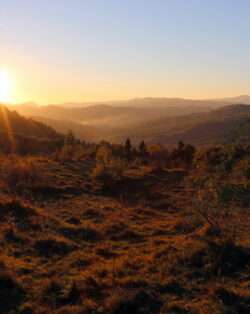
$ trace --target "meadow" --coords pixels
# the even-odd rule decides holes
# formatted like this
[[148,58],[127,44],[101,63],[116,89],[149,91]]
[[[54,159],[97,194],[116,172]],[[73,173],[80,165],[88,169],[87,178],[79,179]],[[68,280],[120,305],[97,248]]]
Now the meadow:
[[1,213],[0,232],[0,312],[29,314],[56,313],[66,314],[79,313],[137,314],[170,313],[175,314],[250,313],[250,248],[249,229],[250,225],[249,208],[250,167],[249,146],[243,145],[214,146],[200,149],[181,143],[174,149],[168,150],[159,144],[148,147],[143,143],[137,148],[132,146],[129,140],[123,145],[112,145],[105,142],[98,144],[80,144],[70,133],[63,147],[50,154],[21,156],[16,154],[2,155],[0,162],[1,182],[0,209]]

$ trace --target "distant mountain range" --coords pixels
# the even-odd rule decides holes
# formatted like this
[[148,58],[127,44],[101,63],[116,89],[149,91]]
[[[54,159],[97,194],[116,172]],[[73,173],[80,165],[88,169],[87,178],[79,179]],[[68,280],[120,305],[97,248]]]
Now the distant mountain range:
[[91,104],[88,106],[77,104],[39,106],[33,103],[14,106],[10,108],[17,110],[21,114],[32,118],[54,128],[59,132],[66,133],[71,129],[76,135],[76,136],[87,141],[93,141],[108,140],[114,142],[122,142],[129,136],[136,144],[143,139],[149,143],[153,143],[157,142],[167,144],[174,144],[180,140],[198,145],[220,143],[227,142],[233,140],[232,132],[234,132],[234,138],[238,133],[237,128],[248,130],[246,126],[250,117],[250,96],[246,95],[237,97],[220,99],[204,100],[191,100],[176,98],[147,98],[101,104]]
[[57,120],[65,120],[95,126],[117,127],[128,126],[158,118],[165,116],[175,116],[197,112],[206,112],[212,109],[204,104],[204,106],[192,105],[170,105],[162,106],[158,105],[152,106],[119,106],[104,104],[93,105],[86,107],[76,107],[68,108],[62,107],[55,105],[41,106],[26,104],[15,106],[11,108],[16,110],[21,114],[32,117],[33,116],[37,116]]
[[197,145],[204,145],[220,143],[228,143],[232,141],[240,141],[243,139],[241,136],[241,132],[237,132],[244,126],[245,133],[244,136],[244,140],[250,137],[247,133],[247,126],[250,120],[250,105],[229,105],[206,113],[198,113],[176,117],[169,117],[163,118],[139,125],[137,127],[122,134],[118,134],[114,141],[124,141],[125,137],[130,137],[133,141],[138,142],[143,139],[150,143],[176,144],[180,140]]
[[[150,107],[157,107],[182,106],[201,106],[205,107],[214,108],[218,106],[223,106],[227,104],[238,104],[236,103],[245,104],[250,104],[250,95],[240,95],[238,96],[232,97],[205,99],[189,99],[174,97],[176,98],[160,97],[153,97],[137,98],[125,100],[102,101],[96,102],[73,102],[57,104],[51,104],[48,106],[53,106],[67,108],[80,108],[94,106],[102,105],[106,105],[120,107],[143,107],[141,108]],[[33,102],[28,103],[21,104],[19,105],[32,106],[39,106]]]
[[217,99],[214,101],[219,101],[223,102],[224,101],[228,103],[235,104],[239,103],[240,104],[250,104],[250,96],[248,95],[239,95],[241,96],[232,97]]

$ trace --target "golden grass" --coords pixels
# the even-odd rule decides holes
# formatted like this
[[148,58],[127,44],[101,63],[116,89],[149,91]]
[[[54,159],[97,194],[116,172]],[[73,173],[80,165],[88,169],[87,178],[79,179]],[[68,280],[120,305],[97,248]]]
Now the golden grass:
[[[137,313],[141,314],[190,313],[198,314],[223,313],[248,313],[250,302],[249,233],[250,221],[248,208],[235,205],[234,214],[225,219],[223,233],[236,226],[237,234],[232,243],[227,237],[210,234],[208,224],[193,208],[193,194],[192,175],[199,176],[195,169],[190,174],[180,169],[173,169],[152,174],[150,167],[127,170],[127,182],[135,181],[138,194],[136,198],[130,195],[133,191],[129,187],[126,194],[120,195],[117,189],[115,194],[103,195],[91,178],[91,167],[78,162],[60,162],[33,157],[32,162],[22,158],[20,169],[13,166],[15,172],[28,168],[42,169],[42,180],[37,179],[35,175],[31,185],[20,179],[21,189],[12,190],[12,182],[9,189],[1,190],[0,201],[0,313],[40,314],[45,313],[75,314],[90,313],[120,314]],[[6,168],[2,167],[3,171],[11,173],[10,165]],[[6,184],[6,180],[2,178],[2,185]]]

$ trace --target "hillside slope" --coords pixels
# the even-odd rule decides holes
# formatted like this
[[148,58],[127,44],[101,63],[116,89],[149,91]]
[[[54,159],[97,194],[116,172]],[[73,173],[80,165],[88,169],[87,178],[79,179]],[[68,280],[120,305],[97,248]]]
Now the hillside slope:
[[42,152],[46,147],[51,146],[51,147],[62,140],[62,136],[53,129],[45,124],[41,123],[29,118],[25,118],[16,112],[8,109],[2,105],[0,107],[0,135],[1,151],[5,152],[18,150],[23,152],[32,146],[34,150]]
[[250,105],[230,105],[225,107],[205,113],[199,113],[177,117],[166,118],[158,119],[149,123],[144,123],[130,130],[125,131],[123,134],[119,134],[115,139],[117,141],[121,141],[128,137],[130,137],[133,141],[138,142],[143,139],[150,143],[155,143],[157,142],[167,144],[174,144],[181,140],[197,145],[222,143],[230,141],[232,132],[237,133],[237,129],[250,118]]
[[[40,115],[31,116],[36,120],[40,121],[55,129],[61,133],[67,133],[69,129],[73,131],[76,136],[86,141],[97,142],[104,140],[120,143],[125,141],[127,137],[131,138],[133,142],[138,143],[143,140],[149,143],[175,144],[181,140],[197,145],[205,145],[222,143],[226,143],[232,141],[243,140],[242,131],[237,128],[244,129],[244,138],[249,138],[249,128],[243,127],[250,118],[250,105],[237,104],[239,105],[230,105],[214,110],[192,113],[188,113],[184,110],[179,110],[179,115],[175,114],[176,108],[172,107],[166,109],[114,107],[101,105],[84,108],[75,108],[67,109],[59,107],[40,107],[30,106],[34,109],[25,106],[20,110],[25,114],[40,112]],[[77,115],[79,121],[75,120]],[[187,110],[192,110],[189,106]]]
[[107,126],[100,126],[84,124],[69,120],[62,120],[52,119],[40,116],[32,116],[32,120],[33,119],[49,126],[56,130],[58,132],[63,134],[67,134],[70,131],[72,131],[76,137],[82,140],[89,142],[98,142],[104,139],[108,139],[111,135],[116,133],[118,132],[118,128],[111,127]]
[[150,102],[141,101],[137,103],[137,101],[133,107],[134,102],[127,102],[122,105],[112,104],[97,104],[85,107],[74,107],[74,103],[71,107],[65,107],[58,105],[39,106],[32,104],[25,104],[13,107],[21,114],[28,116],[37,116],[50,119],[59,120],[69,120],[73,122],[95,126],[116,127],[125,127],[163,117],[167,117],[178,116],[182,114],[188,114],[198,112],[206,112],[211,110],[207,103],[203,105],[190,102],[184,105],[174,102],[164,106],[161,102],[154,101]]

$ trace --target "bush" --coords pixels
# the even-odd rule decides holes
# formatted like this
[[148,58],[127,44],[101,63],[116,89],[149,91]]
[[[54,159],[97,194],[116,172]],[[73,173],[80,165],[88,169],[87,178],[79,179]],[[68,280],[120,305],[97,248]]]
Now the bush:
[[238,204],[244,207],[246,207],[250,205],[250,185],[242,185],[226,184],[220,189],[219,194],[220,201],[225,204],[229,204],[233,202]]
[[60,239],[49,237],[48,238],[42,239],[37,240],[34,245],[35,249],[38,253],[38,255],[46,257],[56,256],[62,256],[66,255],[71,252],[75,249],[75,246],[73,245],[69,242],[63,239]]
[[107,167],[104,166],[104,164],[98,163],[93,170],[91,175],[92,179],[99,181],[103,181],[103,182],[109,179],[110,179],[110,175],[108,171]]
[[141,313],[148,314],[159,313],[160,310],[162,306],[163,305],[161,300],[155,295],[146,291],[141,290],[136,293],[132,294],[131,296],[127,296],[123,299],[118,302],[114,307],[113,314],[118,314]]
[[205,178],[202,182],[198,183],[197,192],[193,199],[195,204],[194,205],[195,210],[198,215],[203,219],[205,223],[209,225],[209,235],[219,235],[225,238],[235,238],[235,232],[232,225],[229,226],[227,223],[232,215],[234,210],[233,206],[226,206],[225,199],[225,194],[222,198],[222,192],[221,181],[220,177],[211,177],[209,178]]
[[237,169],[236,169],[238,173],[244,177],[245,179],[250,180],[250,158],[246,158],[242,160],[241,160],[237,166]]
[[103,162],[97,161],[95,168],[93,170],[91,175],[94,180],[96,180],[100,181],[104,183],[110,181],[108,180],[114,181],[120,179],[123,175],[125,168],[125,163],[122,159],[116,158],[112,158],[112,159],[105,163]]
[[13,157],[9,159],[5,159],[2,163],[0,172],[5,184],[9,190],[17,192],[25,185],[25,187],[32,187],[37,184],[40,184],[42,179],[42,173],[41,168],[36,161],[32,158]]
[[57,152],[54,156],[56,160],[61,161],[80,161],[86,159],[87,155],[87,153],[82,144],[65,144],[61,149],[57,151]]

